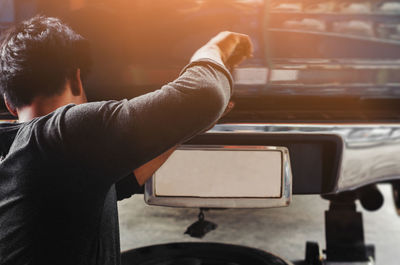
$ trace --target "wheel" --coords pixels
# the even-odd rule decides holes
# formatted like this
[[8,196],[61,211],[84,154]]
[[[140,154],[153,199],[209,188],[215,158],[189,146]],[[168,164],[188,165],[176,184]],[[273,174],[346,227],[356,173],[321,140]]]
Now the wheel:
[[306,264],[309,265],[321,265],[321,254],[320,249],[318,243],[314,242],[306,242]]
[[255,265],[293,265],[276,256],[263,251],[251,248],[240,246],[226,244],[212,243],[170,243],[172,244],[157,245],[135,249],[122,253],[122,265],[246,265],[250,264]]

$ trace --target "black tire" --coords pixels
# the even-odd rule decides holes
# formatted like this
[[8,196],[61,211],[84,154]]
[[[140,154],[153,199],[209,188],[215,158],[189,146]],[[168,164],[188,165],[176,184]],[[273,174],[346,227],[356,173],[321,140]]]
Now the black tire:
[[157,245],[135,249],[122,253],[122,265],[291,265],[277,256],[276,256],[260,250],[246,247],[226,244],[214,243],[170,243],[172,244]]
[[319,245],[317,242],[306,242],[306,264],[309,265],[321,265],[321,255]]

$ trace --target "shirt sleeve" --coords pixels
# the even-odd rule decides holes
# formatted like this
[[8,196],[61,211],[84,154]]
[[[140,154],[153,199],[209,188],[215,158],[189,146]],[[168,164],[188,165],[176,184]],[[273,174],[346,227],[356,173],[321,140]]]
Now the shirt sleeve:
[[115,184],[117,199],[119,201],[130,198],[131,196],[140,192],[141,192],[143,187],[139,185],[134,174],[133,173],[121,179],[117,182]]
[[228,70],[223,66],[211,60],[202,59],[191,63],[176,80],[153,92],[129,100],[96,102],[77,105],[70,105],[62,110],[58,115],[46,122],[43,129],[47,144],[58,153],[64,154],[65,159],[69,159],[85,167],[89,174],[103,179],[108,183],[115,183],[129,174],[135,169],[176,145],[186,141],[217,121],[224,111],[230,99],[232,88],[232,79]]

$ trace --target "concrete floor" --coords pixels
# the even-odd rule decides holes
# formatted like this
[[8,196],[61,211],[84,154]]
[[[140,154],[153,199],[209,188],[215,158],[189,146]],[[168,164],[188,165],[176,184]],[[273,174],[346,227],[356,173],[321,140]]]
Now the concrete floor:
[[[200,240],[191,238],[183,234],[187,227],[197,219],[198,209],[183,209],[148,206],[144,203],[142,194],[133,197],[119,203],[121,246],[122,250],[155,244],[174,242],[192,241],[219,242],[244,245],[261,249],[277,254],[289,260],[298,260],[304,258],[305,246],[305,241],[317,241],[324,248],[324,212],[328,207],[328,202],[323,200],[318,196],[294,196],[292,204],[286,208],[251,210],[227,210],[213,211],[206,213],[206,219],[218,224],[218,229],[210,233]],[[375,212],[369,212],[363,211],[364,225],[367,243],[375,243],[376,249],[377,265],[398,265],[400,261],[400,219],[397,215],[393,205],[391,189],[389,185],[381,185],[380,187],[385,197],[385,204],[381,209]],[[362,210],[359,204],[357,209]]]

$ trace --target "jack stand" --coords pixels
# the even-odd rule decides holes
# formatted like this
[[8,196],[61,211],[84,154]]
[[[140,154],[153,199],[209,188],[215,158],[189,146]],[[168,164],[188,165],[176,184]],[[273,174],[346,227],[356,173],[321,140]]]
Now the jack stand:
[[374,245],[365,245],[362,214],[356,211],[356,206],[355,201],[358,196],[354,193],[349,192],[343,194],[324,196],[324,199],[330,200],[330,205],[329,210],[325,212],[325,226],[326,242],[325,259],[322,259],[319,249],[318,243],[307,242],[306,249],[306,261],[302,264],[313,265],[374,265],[375,253]]
[[364,232],[363,227],[362,214],[356,211],[356,205],[354,201],[347,202],[331,200],[330,206],[329,210],[325,212],[326,240],[326,260],[325,264],[352,264],[373,264],[375,257],[374,245],[366,245],[364,239]]

